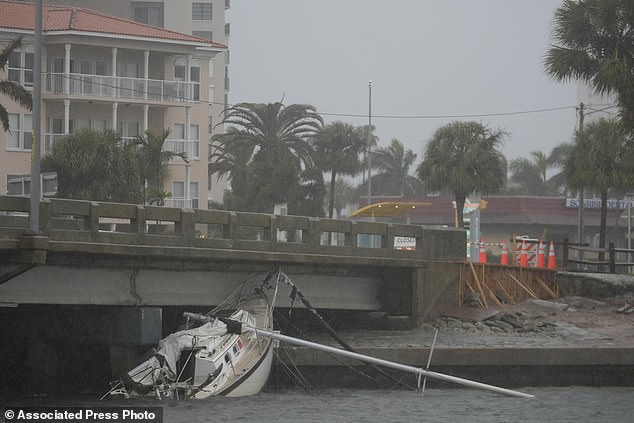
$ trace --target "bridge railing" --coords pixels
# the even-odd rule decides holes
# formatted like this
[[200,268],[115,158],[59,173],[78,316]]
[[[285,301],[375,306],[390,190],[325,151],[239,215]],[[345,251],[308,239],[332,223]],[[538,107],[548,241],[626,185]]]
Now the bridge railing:
[[[464,261],[465,231],[452,228],[294,216],[282,216],[269,214],[197,209],[183,209],[154,206],[61,199],[43,199],[40,203],[40,227],[42,235],[48,237],[49,243],[64,242],[114,244],[154,247],[180,247],[308,254],[402,258],[415,258]],[[0,196],[0,248],[16,248],[16,241],[26,234],[28,227],[29,199],[24,197]],[[416,250],[400,250],[394,248],[394,237],[416,238]],[[366,242],[370,238],[379,242]]]

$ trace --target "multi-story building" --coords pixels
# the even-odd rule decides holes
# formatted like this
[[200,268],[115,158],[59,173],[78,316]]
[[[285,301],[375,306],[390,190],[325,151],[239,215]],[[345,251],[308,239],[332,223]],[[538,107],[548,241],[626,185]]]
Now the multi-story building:
[[[214,107],[223,108],[224,92],[219,103],[215,89],[217,63],[214,58],[221,57],[224,89],[224,66],[226,46],[203,37],[149,25],[84,8],[56,4],[43,6],[42,83],[42,154],[46,153],[57,139],[79,128],[89,128],[94,130],[113,129],[125,138],[137,136],[147,130],[158,134],[169,128],[173,132],[166,144],[167,149],[188,154],[189,164],[179,158],[169,163],[169,177],[165,180],[164,189],[172,193],[171,205],[206,209],[208,196],[208,178],[207,171],[208,141],[213,124],[210,120]],[[0,133],[2,151],[0,155],[0,192],[21,195],[29,192],[26,184],[21,184],[30,169],[32,114],[3,96],[0,101],[9,111],[12,130]],[[0,46],[19,36],[23,37],[22,48],[12,55],[2,78],[18,82],[28,88],[34,84],[33,65],[34,5],[28,2],[0,1]],[[207,18],[209,8],[196,6],[196,13],[193,17]],[[106,3],[120,6],[124,3],[150,5],[146,2],[78,2],[73,3]],[[150,9],[146,9],[145,17],[154,17]],[[47,184],[44,180],[43,191],[47,191]],[[166,10],[165,17],[173,12]],[[137,11],[142,18],[145,12]]]
[[[230,0],[118,0],[114,1],[92,0],[54,0],[55,5],[65,5],[85,8],[100,11],[115,16],[183,33],[190,34],[218,42],[226,46],[229,42],[230,26],[226,21],[226,12],[230,7]],[[207,77],[208,85],[200,84],[200,89],[206,91],[208,106],[208,119],[207,124],[209,134],[223,131],[222,125],[217,126],[222,112],[228,103],[229,83],[228,71],[229,61],[229,50],[225,49],[223,53],[217,55],[210,60]],[[226,187],[225,181],[209,175],[207,180],[208,198],[215,202],[222,202],[224,191]],[[171,187],[173,192],[178,193],[180,186]],[[201,207],[206,207],[206,203],[201,203]],[[180,205],[178,200],[175,205]]]

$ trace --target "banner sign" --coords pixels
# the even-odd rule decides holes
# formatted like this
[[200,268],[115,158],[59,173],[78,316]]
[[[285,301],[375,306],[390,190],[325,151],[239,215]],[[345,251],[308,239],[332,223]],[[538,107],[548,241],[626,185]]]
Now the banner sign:
[[[607,204],[607,209],[625,209],[632,205],[632,200],[626,200],[608,199]],[[601,199],[591,198],[589,199],[584,199],[584,208],[593,209],[601,209]],[[578,208],[579,204],[579,198],[566,198],[566,208]]]

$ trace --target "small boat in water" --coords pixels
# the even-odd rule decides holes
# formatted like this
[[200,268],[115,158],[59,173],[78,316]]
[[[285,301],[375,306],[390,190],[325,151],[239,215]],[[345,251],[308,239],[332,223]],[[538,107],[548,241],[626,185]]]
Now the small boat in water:
[[273,313],[279,281],[283,274],[279,270],[265,274],[261,281],[242,287],[225,303],[206,314],[184,313],[187,322],[184,329],[169,335],[160,341],[158,347],[152,356],[125,374],[108,394],[118,396],[152,396],[158,399],[201,399],[216,395],[233,396],[246,396],[259,393],[267,382],[273,358],[273,350],[277,341],[259,335],[251,329],[273,330]]

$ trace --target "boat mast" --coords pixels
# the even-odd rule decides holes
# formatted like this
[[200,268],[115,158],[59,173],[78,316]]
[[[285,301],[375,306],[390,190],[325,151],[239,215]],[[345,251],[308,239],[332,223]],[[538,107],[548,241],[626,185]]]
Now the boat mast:
[[258,335],[269,338],[330,353],[337,354],[342,356],[367,362],[394,369],[444,381],[460,384],[466,386],[490,391],[510,396],[524,398],[534,398],[534,395],[527,394],[521,392],[448,375],[416,367],[381,359],[358,353],[345,350],[300,339],[261,329],[251,327],[249,329],[254,331]]

